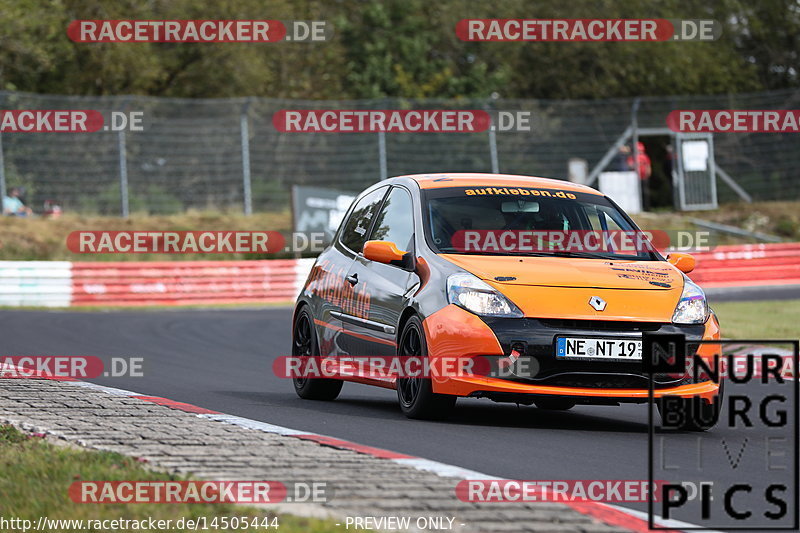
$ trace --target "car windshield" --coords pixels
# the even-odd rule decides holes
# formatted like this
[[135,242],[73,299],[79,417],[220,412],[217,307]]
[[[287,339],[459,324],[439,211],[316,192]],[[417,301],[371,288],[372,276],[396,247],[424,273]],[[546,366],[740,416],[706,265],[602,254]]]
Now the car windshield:
[[657,256],[645,233],[641,232],[622,212],[602,195],[531,187],[454,187],[424,190],[426,239],[435,252],[453,254],[547,256],[637,260],[658,260]]

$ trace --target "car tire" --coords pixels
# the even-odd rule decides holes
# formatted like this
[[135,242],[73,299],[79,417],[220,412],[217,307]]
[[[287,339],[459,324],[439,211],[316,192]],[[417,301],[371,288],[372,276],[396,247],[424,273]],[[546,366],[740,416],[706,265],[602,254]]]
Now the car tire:
[[556,411],[565,411],[572,408],[577,404],[573,401],[565,398],[541,398],[533,400],[537,408],[542,409]]
[[[308,308],[304,306],[297,314],[292,331],[292,356],[299,357],[319,357],[319,350],[313,318]],[[342,380],[322,378],[300,378],[294,377],[293,382],[295,390],[299,397],[304,399],[328,401],[336,399],[341,391],[343,384]]]
[[714,402],[708,403],[701,398],[697,397],[682,399],[682,404],[681,409],[684,414],[688,413],[688,416],[683,416],[679,424],[667,424],[664,402],[662,401],[657,402],[657,407],[662,420],[662,426],[680,430],[698,432],[707,431],[713,428],[718,422],[723,401],[723,394],[724,390],[723,383],[720,383],[719,390]]
[[[457,396],[437,394],[432,391],[432,378],[429,376],[420,378],[402,378],[397,380],[397,394],[401,410],[409,419],[440,420],[447,418],[453,409],[457,400]],[[428,356],[423,326],[418,316],[412,316],[407,321],[400,335],[397,350],[399,356]]]

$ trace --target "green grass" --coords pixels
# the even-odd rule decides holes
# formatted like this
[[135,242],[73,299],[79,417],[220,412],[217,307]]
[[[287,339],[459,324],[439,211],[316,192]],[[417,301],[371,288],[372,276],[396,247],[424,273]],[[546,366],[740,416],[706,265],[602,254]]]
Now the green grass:
[[[40,438],[29,436],[10,426],[0,426],[0,515],[6,519],[19,518],[32,520],[35,525],[40,515],[53,519],[148,519],[195,519],[206,516],[209,521],[214,517],[278,517],[279,532],[297,533],[301,532],[324,533],[341,531],[333,522],[283,514],[277,515],[264,509],[226,504],[76,504],[68,497],[68,488],[73,482],[83,480],[179,480],[187,478],[149,470],[132,458],[115,453],[83,450],[71,447],[53,445]],[[276,529],[252,528],[236,531],[276,531]],[[101,531],[93,529],[86,529],[82,531]],[[180,528],[171,531],[186,531]]]
[[[634,219],[641,228],[647,230],[686,230],[695,231],[703,229],[689,222],[689,218],[697,218],[712,222],[735,226],[749,231],[766,233],[777,236],[789,241],[800,241],[800,212],[796,201],[737,203],[721,205],[717,210],[684,212],[662,211],[633,215]],[[738,244],[757,241],[725,234],[716,234],[713,241],[717,244]]]
[[0,260],[57,260],[80,261],[170,261],[255,259],[291,257],[288,253],[282,252],[274,254],[233,254],[229,253],[189,254],[79,254],[70,252],[66,245],[67,236],[74,231],[200,231],[288,231],[291,226],[291,217],[288,211],[265,213],[256,213],[251,216],[228,212],[191,211],[174,215],[149,215],[135,214],[128,218],[91,215],[66,214],[58,219],[3,217],[0,229]]
[[719,319],[723,338],[742,339],[746,338],[757,339],[800,339],[800,300],[781,300],[775,301],[741,302],[726,302],[711,305]]
[[[184,213],[169,215],[151,215],[135,213],[128,219],[112,216],[86,215],[67,213],[57,219],[4,217],[0,226],[0,260],[135,261],[174,261],[277,258],[291,257],[288,253],[282,252],[268,256],[261,254],[74,254],[66,248],[66,239],[70,232],[80,230],[109,231],[136,230],[140,231],[231,230],[288,231],[291,227],[291,215],[288,209],[276,212],[254,213],[251,217],[232,211],[205,211],[191,210]],[[788,240],[800,241],[800,202],[780,202],[737,203],[722,205],[718,210],[681,213],[667,210],[633,216],[643,229],[678,230],[699,230],[689,220],[690,216],[780,236]],[[721,234],[714,239],[718,244],[751,242],[747,239]]]

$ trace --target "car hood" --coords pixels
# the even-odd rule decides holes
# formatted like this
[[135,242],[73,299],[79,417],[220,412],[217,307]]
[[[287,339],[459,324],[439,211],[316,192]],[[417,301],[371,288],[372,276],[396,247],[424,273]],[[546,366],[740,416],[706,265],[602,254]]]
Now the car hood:
[[[484,256],[472,255],[444,254],[443,258],[487,282],[509,298],[529,317],[670,322],[683,288],[683,274],[669,263],[660,261],[626,261],[553,257]],[[603,310],[594,309],[588,301],[596,296],[607,302]]]
[[552,257],[477,256],[448,254],[442,257],[486,281],[514,285],[528,285],[558,287],[594,287],[620,289],[659,290],[668,290],[677,286],[682,288],[683,282],[681,273],[669,263],[660,261],[625,261]]

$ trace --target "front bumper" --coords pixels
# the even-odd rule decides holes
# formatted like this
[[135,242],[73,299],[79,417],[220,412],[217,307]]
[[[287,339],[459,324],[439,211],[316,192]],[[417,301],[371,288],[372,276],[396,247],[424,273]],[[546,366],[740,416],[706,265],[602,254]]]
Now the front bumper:
[[[471,391],[465,394],[448,392],[459,396],[484,397],[500,402],[510,402],[530,405],[535,397],[551,397],[568,398],[580,404],[607,405],[615,405],[621,403],[647,403],[649,393],[647,389],[607,389],[527,385],[499,379],[491,379],[481,382],[476,379],[458,377],[449,381],[456,381],[456,391]],[[685,385],[670,388],[654,389],[654,398],[660,398],[664,396],[677,396],[686,398],[699,397],[710,403],[718,393],[719,385],[711,381]]]
[[[645,331],[665,333],[681,333],[685,335],[690,349],[702,356],[712,355],[714,345],[692,346],[691,340],[719,340],[719,327],[713,315],[705,324],[686,326],[670,324],[603,321],[516,319],[482,319],[454,305],[450,305],[425,319],[426,338],[430,356],[503,358],[514,351],[534,364],[525,366],[536,369],[533,373],[497,377],[472,375],[433,378],[433,391],[442,394],[490,398],[497,401],[531,403],[534,396],[569,397],[578,403],[613,404],[624,402],[647,402],[649,394],[649,377],[643,370],[641,362],[583,361],[556,359],[555,354],[555,340],[557,336],[628,338],[639,336]],[[662,375],[656,374],[654,378],[654,396],[701,397],[710,402],[717,393],[719,385],[711,381],[693,382],[689,376]]]

